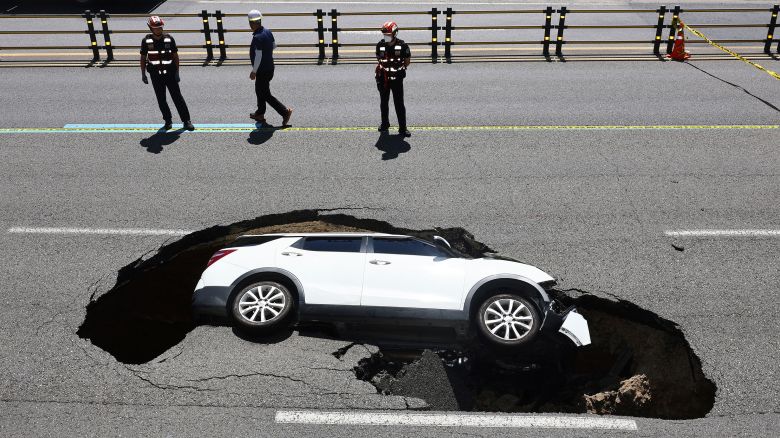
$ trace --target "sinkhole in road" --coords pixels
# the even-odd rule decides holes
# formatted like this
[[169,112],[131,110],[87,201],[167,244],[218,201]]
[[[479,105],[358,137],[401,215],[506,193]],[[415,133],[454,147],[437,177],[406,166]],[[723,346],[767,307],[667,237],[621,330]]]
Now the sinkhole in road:
[[[374,385],[379,393],[422,398],[430,409],[446,410],[517,412],[584,412],[678,419],[703,417],[713,407],[716,385],[704,375],[700,362],[677,325],[629,302],[604,299],[581,290],[554,290],[551,294],[566,305],[574,304],[589,322],[593,344],[578,350],[563,343],[536,344],[514,354],[488,349],[475,342],[459,347],[401,349],[396,345],[371,341],[370,337],[343,339],[379,345],[379,351],[355,364],[355,376]],[[429,238],[436,234],[444,237],[457,249],[477,258],[493,251],[462,228],[441,228],[422,230],[398,228],[386,222],[319,210],[300,210],[282,214],[268,215],[224,226],[216,226],[193,233],[163,246],[153,254],[142,257],[119,270],[115,284],[106,291],[95,291],[86,308],[86,317],[76,333],[124,363],[139,364],[148,362],[182,341],[195,326],[190,310],[192,292],[210,256],[240,235],[282,232],[366,231],[412,235]]]
[[552,293],[559,300],[576,305],[578,310],[588,321],[593,343],[586,347],[576,348],[566,345],[533,346],[515,353],[493,350],[478,346],[459,350],[436,349],[414,350],[385,348],[361,360],[355,368],[356,377],[374,385],[380,394],[414,397],[425,400],[431,410],[445,410],[538,413],[553,412],[608,414],[673,419],[703,418],[713,407],[717,386],[703,373],[700,361],[675,324],[629,302],[608,300],[583,292],[557,290]]

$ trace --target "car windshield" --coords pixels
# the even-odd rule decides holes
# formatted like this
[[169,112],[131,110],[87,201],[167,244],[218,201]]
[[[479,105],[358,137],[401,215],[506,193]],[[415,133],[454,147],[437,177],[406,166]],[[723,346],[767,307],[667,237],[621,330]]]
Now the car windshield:
[[448,247],[434,240],[430,241],[423,239],[419,239],[427,243],[436,245],[440,249],[448,254],[449,256],[457,258],[472,259],[473,257],[467,254],[461,252],[454,248]]
[[485,258],[501,260],[509,261],[518,263],[522,263],[526,263],[522,261],[508,256],[500,255],[496,253],[490,253],[485,255]]

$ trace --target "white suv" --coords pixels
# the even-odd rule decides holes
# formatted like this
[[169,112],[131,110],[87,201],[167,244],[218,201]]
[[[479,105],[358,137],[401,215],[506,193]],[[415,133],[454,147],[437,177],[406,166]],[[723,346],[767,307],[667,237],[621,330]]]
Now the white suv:
[[578,346],[590,344],[590,337],[586,320],[572,308],[565,309],[550,299],[546,289],[555,284],[554,278],[535,267],[506,259],[490,258],[471,258],[452,249],[447,241],[437,235],[430,241],[410,236],[373,233],[306,233],[300,234],[242,235],[230,246],[215,252],[197,284],[192,303],[195,317],[206,316],[228,317],[238,328],[252,330],[275,329],[293,320],[338,322],[359,321],[386,327],[452,327],[459,337],[468,336],[473,328],[488,342],[503,346],[516,346],[528,343],[541,332],[562,333]]

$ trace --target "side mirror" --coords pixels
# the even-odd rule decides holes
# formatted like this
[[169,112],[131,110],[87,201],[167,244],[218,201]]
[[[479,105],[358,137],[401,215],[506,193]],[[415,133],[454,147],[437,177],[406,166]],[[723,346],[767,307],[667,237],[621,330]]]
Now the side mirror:
[[443,245],[450,249],[452,249],[452,248],[448,241],[442,237],[437,235],[436,234],[433,238],[434,241],[442,243]]

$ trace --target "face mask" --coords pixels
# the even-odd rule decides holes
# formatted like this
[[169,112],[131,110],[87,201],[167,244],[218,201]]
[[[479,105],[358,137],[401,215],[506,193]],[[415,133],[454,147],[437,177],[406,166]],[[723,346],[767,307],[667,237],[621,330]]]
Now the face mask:
[[384,35],[384,41],[388,43],[389,43],[393,40],[393,36],[391,35]]

